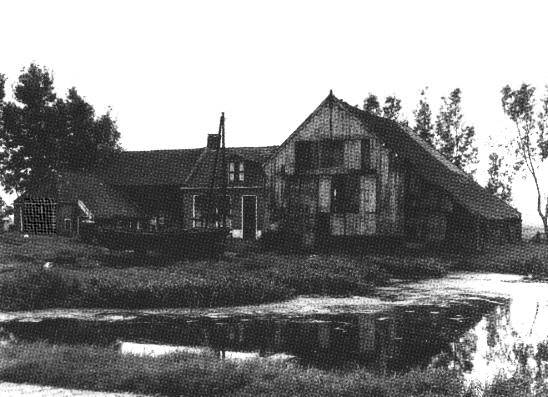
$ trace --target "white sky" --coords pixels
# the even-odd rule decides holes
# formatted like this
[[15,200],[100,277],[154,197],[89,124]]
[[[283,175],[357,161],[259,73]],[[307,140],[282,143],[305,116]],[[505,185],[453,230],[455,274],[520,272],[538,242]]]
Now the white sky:
[[[508,126],[500,105],[500,90],[505,83],[516,86],[525,80],[541,89],[548,81],[548,67],[546,19],[548,8],[543,2],[465,1],[188,1],[0,1],[0,28],[3,34],[0,49],[0,73],[5,73],[12,85],[22,69],[32,61],[53,70],[57,92],[63,96],[71,85],[101,112],[111,105],[122,135],[122,146],[128,150],[200,147],[205,145],[207,133],[216,132],[221,110],[227,115],[227,144],[231,146],[279,145],[333,89],[336,96],[352,104],[360,104],[369,91],[383,97],[394,94],[401,98],[409,118],[418,101],[420,89],[428,85],[433,110],[437,111],[440,97],[456,87],[462,88],[464,114],[467,121],[476,127],[482,159],[487,157],[486,141],[489,135],[504,134]],[[516,205],[522,212],[526,223],[537,223],[531,192],[522,182],[516,189]]]

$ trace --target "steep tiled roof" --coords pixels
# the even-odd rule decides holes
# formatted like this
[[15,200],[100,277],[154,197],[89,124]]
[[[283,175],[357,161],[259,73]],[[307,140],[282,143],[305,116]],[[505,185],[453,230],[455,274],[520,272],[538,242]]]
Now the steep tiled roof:
[[[174,185],[194,187],[203,185],[205,179],[210,180],[215,161],[215,151],[207,148],[194,149],[161,150],[147,151],[132,151],[122,152],[103,166],[99,173],[108,183],[114,186],[139,186]],[[270,147],[246,147],[226,148],[226,158],[238,157],[261,164],[272,154],[276,147],[271,145]],[[219,153],[218,167],[221,163],[221,158]]]
[[[209,187],[215,166],[215,150],[204,149],[204,153],[200,157],[185,184],[188,187]],[[226,148],[226,157],[227,161],[231,159],[237,158],[255,162],[259,165],[263,164],[277,148],[277,146],[271,146],[267,147],[252,147]],[[217,161],[216,186],[220,186],[222,182],[222,178],[226,178],[226,174],[221,172],[222,164],[221,154],[219,153]]]
[[410,129],[403,127],[398,123],[372,114],[359,109],[341,100],[331,96],[334,103],[355,115],[362,121],[367,129],[375,134],[387,145],[411,164],[415,170],[428,182],[443,189],[458,203],[473,214],[489,219],[500,219],[517,218],[521,216],[518,211],[493,195],[474,181],[472,177],[453,164],[445,157],[422,139]]
[[148,185],[183,185],[204,149],[181,149],[179,150],[128,151],[119,153],[107,162],[99,171],[100,174],[109,184],[123,186],[128,186],[137,185],[141,186]]
[[38,198],[41,199],[47,198],[58,202],[77,204],[79,200],[90,210],[95,219],[99,219],[121,217],[135,217],[139,214],[135,206],[114,188],[109,186],[99,178],[88,173],[67,171],[63,171],[58,174],[56,181],[48,184],[41,184],[35,189],[26,192],[16,200],[16,204],[28,199]]

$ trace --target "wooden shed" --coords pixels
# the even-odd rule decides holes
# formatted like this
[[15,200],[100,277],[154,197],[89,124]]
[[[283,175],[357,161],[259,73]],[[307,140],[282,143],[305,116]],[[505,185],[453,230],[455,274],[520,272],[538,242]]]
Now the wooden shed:
[[108,185],[98,177],[89,173],[65,171],[60,173],[52,180],[47,183],[37,184],[14,201],[15,226],[21,232],[37,234],[49,234],[78,235],[82,221],[89,220],[110,223],[125,222],[139,218],[139,214],[134,204],[120,193]]

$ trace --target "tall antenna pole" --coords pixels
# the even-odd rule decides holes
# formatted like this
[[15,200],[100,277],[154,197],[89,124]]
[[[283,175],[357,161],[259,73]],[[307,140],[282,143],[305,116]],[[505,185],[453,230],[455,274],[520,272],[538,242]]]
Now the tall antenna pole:
[[[218,133],[219,145],[215,150],[214,164],[212,172],[212,176],[210,188],[208,211],[208,219],[207,223],[211,222],[211,226],[215,226],[218,212],[221,212],[221,222],[224,228],[226,224],[225,209],[218,208],[223,204],[226,194],[225,195],[226,187],[226,178],[225,151],[224,128],[224,112],[222,112],[220,120]],[[221,179],[221,192],[217,192],[215,188],[218,164],[219,151],[220,149],[222,154],[221,165],[222,168],[220,173]],[[219,200],[220,193],[223,201]]]
[[227,177],[228,179],[227,170],[226,158],[225,133],[225,117],[224,112],[222,112],[220,122],[219,131],[221,143],[221,154],[222,158],[221,173],[222,187],[221,192],[222,212],[221,217],[222,223],[222,227],[225,228],[226,226],[226,221],[228,206],[228,201],[226,200],[227,192]]

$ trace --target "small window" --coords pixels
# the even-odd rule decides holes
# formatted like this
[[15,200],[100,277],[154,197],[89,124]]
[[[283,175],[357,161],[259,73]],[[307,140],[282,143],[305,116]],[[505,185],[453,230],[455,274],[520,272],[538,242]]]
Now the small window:
[[230,162],[229,165],[229,180],[232,184],[235,180],[235,164],[234,162]]
[[244,182],[244,162],[234,162],[234,161],[229,163],[228,176],[229,174],[229,182],[232,183],[240,182]]
[[66,231],[72,232],[72,220],[69,218],[65,218],[64,221],[64,226]]
[[331,197],[332,213],[359,213],[359,177],[352,175],[340,175],[334,177],[332,181]]
[[244,164],[245,163],[241,162],[239,164],[239,180],[240,182],[244,182]]

